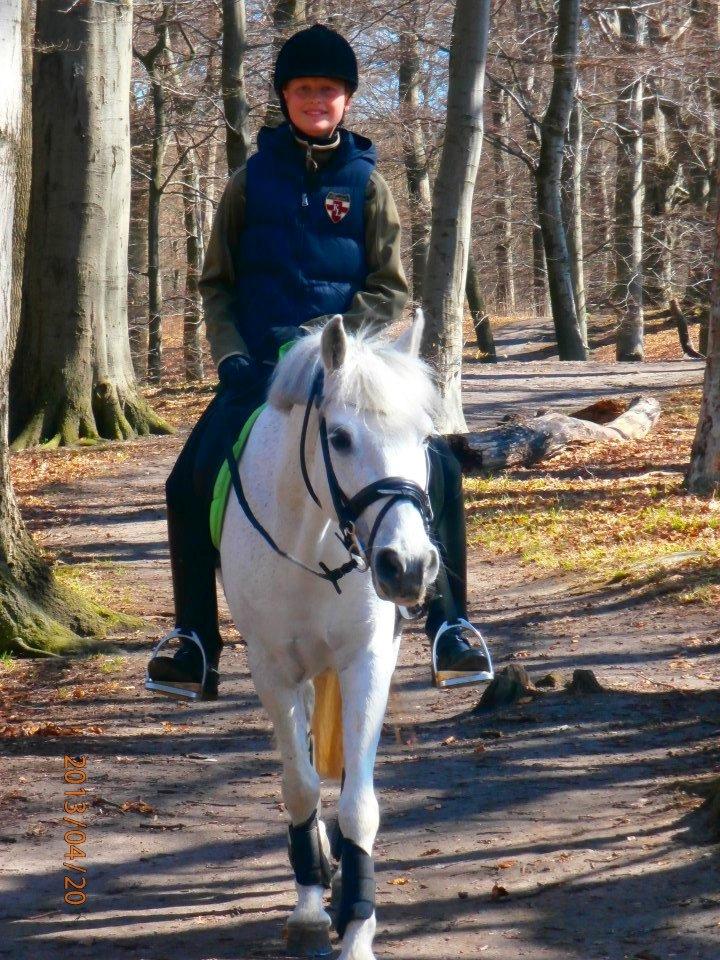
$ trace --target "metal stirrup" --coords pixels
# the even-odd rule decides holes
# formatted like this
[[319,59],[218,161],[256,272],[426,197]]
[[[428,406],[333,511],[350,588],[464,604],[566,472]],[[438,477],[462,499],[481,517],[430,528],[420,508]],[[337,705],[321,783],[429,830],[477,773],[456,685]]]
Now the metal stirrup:
[[[489,666],[489,671],[479,671],[471,674],[476,681],[492,681],[495,676],[491,655],[485,640],[479,630],[465,618],[459,618],[453,622],[445,621],[438,630],[435,636],[432,647],[432,663],[433,675],[437,677],[437,650],[440,637],[450,629],[460,627],[471,631],[478,639]],[[462,679],[455,682],[446,680],[446,685],[454,685],[462,683]]]
[[[186,632],[179,628],[175,628],[158,642],[153,649],[146,668],[145,681],[146,689],[153,690],[192,700],[202,700],[208,673],[208,661],[203,645],[195,631]],[[202,656],[203,669],[199,692],[188,690],[176,684],[152,679],[149,674],[150,663],[157,658],[160,650],[170,641],[177,638],[186,639],[196,644],[199,648]]]

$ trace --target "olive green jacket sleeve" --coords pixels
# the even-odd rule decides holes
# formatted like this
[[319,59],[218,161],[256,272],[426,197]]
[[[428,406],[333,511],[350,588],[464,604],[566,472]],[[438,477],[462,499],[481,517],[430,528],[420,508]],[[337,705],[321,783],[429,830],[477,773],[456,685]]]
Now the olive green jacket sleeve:
[[231,176],[227,183],[217,208],[205,255],[199,286],[202,299],[207,336],[213,361],[216,366],[227,356],[239,353],[247,356],[248,350],[235,324],[237,294],[236,289],[233,249],[244,223],[245,197],[245,168],[242,167]]
[[[349,329],[355,330],[365,323],[380,328],[399,320],[408,297],[408,287],[400,257],[400,222],[396,206],[388,185],[379,173],[374,169],[367,184],[364,210],[367,277],[364,287],[356,293],[344,318]],[[236,353],[248,354],[247,348],[234,323],[236,312],[236,295],[233,247],[243,226],[245,199],[245,170],[241,167],[228,182],[217,209],[206,254],[200,283],[207,333],[213,360],[217,366],[226,356]],[[313,318],[306,326],[323,322],[327,317]]]

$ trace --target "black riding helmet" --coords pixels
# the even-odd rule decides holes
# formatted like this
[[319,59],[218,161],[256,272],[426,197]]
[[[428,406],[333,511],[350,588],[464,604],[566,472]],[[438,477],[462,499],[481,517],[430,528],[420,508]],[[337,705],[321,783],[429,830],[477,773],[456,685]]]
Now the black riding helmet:
[[346,83],[351,94],[358,88],[358,67],[356,58],[352,48],[346,39],[339,33],[321,24],[316,24],[293,35],[284,43],[279,52],[275,66],[273,84],[284,116],[289,120],[282,90],[293,79],[301,77],[323,77],[339,79]]

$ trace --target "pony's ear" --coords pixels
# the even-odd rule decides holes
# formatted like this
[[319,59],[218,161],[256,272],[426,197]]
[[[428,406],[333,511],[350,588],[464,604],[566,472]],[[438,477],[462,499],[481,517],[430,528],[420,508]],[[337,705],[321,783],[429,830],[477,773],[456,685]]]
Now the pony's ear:
[[411,356],[415,357],[419,356],[420,347],[424,326],[424,315],[422,309],[418,307],[414,310],[413,321],[409,328],[403,332],[395,342],[395,347],[398,351],[407,353]]
[[344,326],[342,315],[336,314],[326,323],[321,336],[321,356],[325,371],[329,373],[341,367],[345,359],[347,348],[347,337]]

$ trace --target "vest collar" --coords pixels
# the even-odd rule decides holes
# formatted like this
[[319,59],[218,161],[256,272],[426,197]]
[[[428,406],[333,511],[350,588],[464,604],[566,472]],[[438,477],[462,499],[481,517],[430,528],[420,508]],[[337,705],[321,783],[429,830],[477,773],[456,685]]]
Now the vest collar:
[[[320,145],[310,142],[312,159],[319,162],[319,169],[338,164],[342,164],[351,159],[363,160],[374,167],[377,155],[375,147],[369,139],[340,125],[336,130],[328,150],[317,149]],[[267,151],[273,154],[286,164],[294,165],[301,161],[303,148],[307,157],[307,139],[302,144],[296,140],[296,136],[288,121],[274,127],[264,126],[258,131],[257,140],[258,152],[262,154]]]
[[305,165],[308,170],[312,172],[316,172],[318,168],[320,159],[329,156],[331,152],[337,149],[341,142],[340,129],[336,128],[332,136],[327,143],[316,142],[309,138],[304,139],[298,133],[293,126],[293,132],[294,138],[297,144],[302,147],[305,152]]

